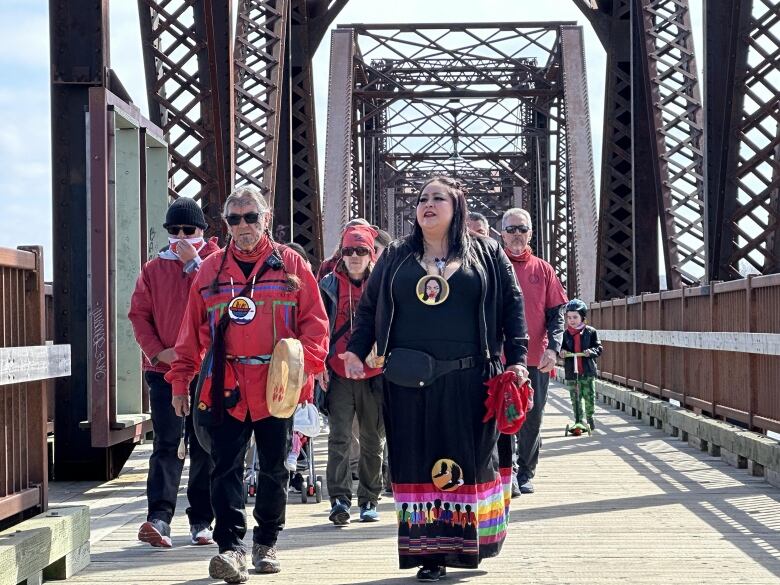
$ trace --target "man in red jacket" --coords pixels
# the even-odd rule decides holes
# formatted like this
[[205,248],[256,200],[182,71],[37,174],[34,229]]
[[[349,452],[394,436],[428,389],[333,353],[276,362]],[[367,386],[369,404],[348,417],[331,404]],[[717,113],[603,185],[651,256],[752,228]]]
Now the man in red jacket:
[[173,406],[182,417],[189,412],[188,386],[197,373],[208,349],[208,357],[203,363],[203,382],[197,405],[196,424],[207,424],[214,467],[211,477],[212,506],[215,514],[214,538],[220,551],[209,563],[209,576],[236,584],[248,579],[246,554],[243,543],[246,527],[243,479],[243,464],[250,436],[254,433],[259,465],[254,517],[257,523],[253,533],[252,563],[258,573],[275,573],[281,571],[276,549],[277,535],[284,526],[288,479],[285,463],[292,440],[292,419],[271,417],[266,400],[266,387],[270,357],[278,340],[297,337],[303,347],[305,376],[322,372],[328,351],[328,321],[315,279],[300,256],[288,248],[274,244],[268,233],[270,214],[266,200],[255,187],[239,187],[225,201],[224,217],[232,240],[226,247],[209,257],[201,267],[191,289],[188,304],[175,347],[176,357],[166,379],[173,384]]
[[541,445],[541,436],[540,432],[549,383],[549,373],[556,364],[557,353],[560,349],[564,327],[563,309],[567,301],[566,294],[551,265],[533,254],[529,244],[532,234],[530,214],[525,209],[515,208],[505,211],[502,220],[502,236],[505,246],[505,251],[513,265],[524,299],[525,315],[529,336],[527,362],[530,382],[534,390],[534,407],[528,414],[525,422],[516,436],[515,455],[516,462],[512,482],[512,496],[516,497],[523,493],[533,493],[535,489],[532,482],[538,462]]
[[[201,208],[191,198],[179,198],[168,209],[164,226],[169,234],[170,246],[144,265],[132,296],[129,315],[136,339],[144,354],[144,376],[149,387],[154,440],[147,482],[148,515],[138,532],[138,539],[157,547],[171,547],[170,523],[174,514],[184,461],[177,453],[182,435],[182,422],[171,405],[172,395],[171,385],[163,378],[175,356],[174,346],[185,310],[190,288],[202,260],[218,249],[215,239],[204,241],[202,232],[207,226]],[[193,544],[212,544],[211,523],[213,519],[208,483],[211,466],[210,458],[199,444],[192,430],[192,418],[187,416],[185,424],[190,442],[190,469],[187,492],[190,506],[187,510]]]

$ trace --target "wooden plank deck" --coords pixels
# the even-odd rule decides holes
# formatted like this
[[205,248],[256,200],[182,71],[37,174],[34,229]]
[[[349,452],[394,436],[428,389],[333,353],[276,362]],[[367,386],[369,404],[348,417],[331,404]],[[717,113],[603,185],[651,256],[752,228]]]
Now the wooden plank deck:
[[[513,500],[510,533],[501,556],[484,562],[479,571],[451,570],[444,583],[616,584],[779,584],[780,580],[780,491],[769,484],[639,422],[622,412],[601,407],[597,412],[598,429],[592,437],[563,437],[563,430],[570,411],[566,392],[552,386],[544,424],[544,445],[536,483],[538,493]],[[145,481],[150,444],[137,448],[119,479],[102,485],[77,483],[51,485],[51,503],[89,503],[92,507],[92,564],[69,582],[88,584],[154,584],[214,583],[207,575],[208,560],[216,548],[189,546],[186,516],[186,498],[182,488],[177,515],[172,525],[174,549],[154,549],[136,541],[137,528],[145,518]],[[250,575],[249,582],[276,584],[306,581],[320,585],[390,585],[415,582],[414,571],[398,571],[395,550],[395,526],[391,499],[384,497],[379,504],[382,520],[373,524],[356,523],[340,530],[327,523],[328,504],[301,504],[297,494],[290,494],[287,525],[278,542],[284,572],[275,576]],[[325,447],[322,437],[317,448],[318,466],[324,476]],[[251,545],[251,529],[246,540]]]

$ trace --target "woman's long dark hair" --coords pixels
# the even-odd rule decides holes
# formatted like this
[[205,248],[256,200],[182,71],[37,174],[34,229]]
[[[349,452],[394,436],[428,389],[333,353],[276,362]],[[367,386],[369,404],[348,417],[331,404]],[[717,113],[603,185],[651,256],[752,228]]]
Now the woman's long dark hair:
[[[453,217],[448,232],[448,259],[459,258],[466,267],[474,261],[471,236],[469,235],[467,227],[468,207],[465,188],[460,181],[443,175],[434,175],[421,186],[418,196],[418,200],[427,186],[433,183],[439,183],[447,187],[453,201]],[[407,239],[415,254],[422,258],[424,254],[424,239],[422,230],[415,216],[412,230]]]

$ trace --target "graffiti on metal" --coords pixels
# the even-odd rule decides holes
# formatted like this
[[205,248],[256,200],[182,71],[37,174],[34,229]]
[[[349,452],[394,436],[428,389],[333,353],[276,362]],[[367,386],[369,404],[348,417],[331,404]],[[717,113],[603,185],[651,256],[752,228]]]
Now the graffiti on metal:
[[106,379],[107,374],[106,353],[105,349],[106,345],[106,325],[104,309],[100,306],[95,306],[92,311],[92,346],[93,368],[93,377],[95,381],[102,381]]

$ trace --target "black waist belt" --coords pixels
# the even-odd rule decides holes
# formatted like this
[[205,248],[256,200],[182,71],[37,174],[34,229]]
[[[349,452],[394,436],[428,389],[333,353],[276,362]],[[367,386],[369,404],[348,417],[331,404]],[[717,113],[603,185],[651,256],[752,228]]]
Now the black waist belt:
[[475,356],[469,356],[463,358],[452,360],[435,360],[435,376],[438,377],[450,373],[454,371],[472,368],[482,363],[482,358]]

